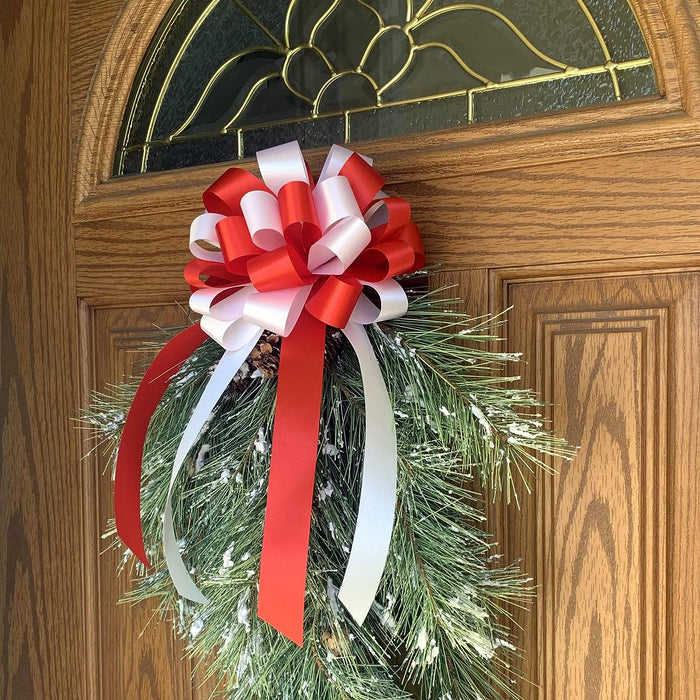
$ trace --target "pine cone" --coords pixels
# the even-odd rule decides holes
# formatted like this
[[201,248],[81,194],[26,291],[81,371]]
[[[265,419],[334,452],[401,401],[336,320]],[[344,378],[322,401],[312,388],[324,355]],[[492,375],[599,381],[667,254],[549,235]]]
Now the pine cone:
[[343,627],[341,633],[344,638],[343,640],[337,638],[331,629],[324,630],[322,634],[322,640],[325,645],[331,654],[337,657],[342,655],[343,649],[343,641],[346,648],[349,644],[349,638],[346,630]]
[[[261,338],[248,357],[248,362],[252,368],[259,370],[266,379],[278,376],[280,352],[282,339],[277,335],[270,333],[265,333]],[[325,366],[332,364],[338,356],[345,342],[343,335],[338,329],[327,328],[325,350]]]
[[260,339],[255,347],[251,352],[248,359],[249,363],[256,369],[260,370],[264,378],[270,378],[277,375],[279,368],[279,364],[281,337],[271,333],[265,333]]

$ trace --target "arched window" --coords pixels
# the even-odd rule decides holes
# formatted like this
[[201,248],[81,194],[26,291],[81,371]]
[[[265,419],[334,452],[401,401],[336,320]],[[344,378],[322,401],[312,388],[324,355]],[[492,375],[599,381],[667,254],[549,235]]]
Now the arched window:
[[474,4],[447,0],[294,0],[177,0],[164,18],[146,54],[133,85],[123,121],[114,166],[115,175],[156,171],[248,157],[259,149],[294,138],[307,147],[461,127],[472,124],[653,95],[657,89],[649,52],[628,0],[482,0]]

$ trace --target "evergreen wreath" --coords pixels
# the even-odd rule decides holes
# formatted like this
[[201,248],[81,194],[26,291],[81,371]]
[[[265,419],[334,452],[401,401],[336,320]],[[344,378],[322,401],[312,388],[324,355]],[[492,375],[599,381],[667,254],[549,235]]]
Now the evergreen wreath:
[[205,210],[190,226],[190,249],[195,258],[185,269],[192,307],[202,318],[173,335],[155,357],[138,387],[122,386],[111,396],[99,396],[87,418],[104,439],[115,466],[115,534],[133,551],[137,577],[131,600],[155,599],[162,614],[172,614],[192,653],[230,700],[400,700],[471,700],[514,696],[510,670],[515,650],[506,632],[507,607],[530,596],[527,582],[514,565],[500,565],[484,525],[481,491],[510,498],[514,480],[545,465],[540,455],[570,456],[565,443],[552,436],[533,412],[537,399],[498,376],[518,355],[493,352],[488,320],[472,321],[459,312],[459,300],[441,300],[416,273],[425,265],[424,250],[407,201],[383,192],[385,181],[366,157],[333,145],[315,183],[296,141],[257,152],[261,180],[246,170],[231,167],[202,194]]
[[[123,569],[136,580],[129,601],[152,600],[163,617],[170,617],[206,676],[218,677],[222,697],[238,700],[308,699],[315,700],[468,700],[514,697],[513,669],[518,657],[505,625],[509,605],[526,603],[533,591],[514,563],[502,565],[491,537],[485,531],[483,492],[510,500],[515,482],[544,468],[543,454],[570,459],[572,451],[544,427],[535,396],[502,376],[507,364],[519,362],[519,355],[493,351],[492,321],[470,318],[459,311],[461,300],[441,298],[445,290],[429,292],[416,276],[403,280],[410,303],[406,315],[367,327],[391,399],[397,431],[399,472],[395,523],[388,560],[376,602],[361,627],[347,613],[336,597],[355,528],[365,427],[362,382],[356,356],[340,332],[328,331],[306,594],[304,647],[297,646],[255,615],[280,339],[272,333],[264,334],[218,404],[188,458],[186,476],[179,479],[174,496],[174,522],[183,559],[209,602],[207,606],[194,605],[176,595],[161,553],[161,521],[169,485],[169,472],[182,431],[222,351],[215,341],[207,340],[173,378],[149,425],[143,460],[141,505],[145,545],[152,567],[148,570],[126,552]],[[137,386],[125,384],[97,396],[85,417],[114,466],[124,421]],[[113,523],[106,534],[120,547]]]

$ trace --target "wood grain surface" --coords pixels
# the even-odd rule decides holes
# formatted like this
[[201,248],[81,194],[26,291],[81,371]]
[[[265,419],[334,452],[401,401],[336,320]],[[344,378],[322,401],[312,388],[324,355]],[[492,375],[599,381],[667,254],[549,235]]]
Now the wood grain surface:
[[[698,462],[700,205],[700,4],[695,0],[632,0],[648,41],[663,97],[367,144],[394,192],[410,198],[432,262],[442,262],[472,312],[517,304],[508,327],[509,342],[529,358],[523,383],[538,387],[553,404],[554,426],[582,445],[581,458],[541,481],[520,512],[497,513],[494,525],[510,559],[521,557],[541,588],[534,613],[521,616],[527,680],[519,683],[528,700],[700,698],[700,587],[697,574],[700,525]],[[1,442],[0,697],[16,699],[165,698],[203,700],[212,688],[199,686],[167,624],[145,627],[150,609],[115,605],[125,585],[114,576],[115,553],[100,556],[99,536],[111,511],[111,486],[94,461],[79,461],[86,449],[73,421],[92,388],[129,372],[136,355],[130,351],[159,324],[179,316],[188,223],[201,210],[200,193],[221,172],[221,165],[111,180],[112,157],[125,102],[141,58],[171,0],[4,0],[0,3],[2,146],[2,266],[0,270],[0,416]],[[325,148],[309,152],[311,166],[318,170]]]
[[700,561],[700,546],[694,535],[700,526],[697,477],[699,372],[696,359],[700,350],[700,272],[627,275],[616,279],[506,280],[507,302],[515,307],[509,314],[508,337],[510,349],[525,350],[524,386],[536,386],[550,406],[554,429],[582,449],[574,462],[556,464],[557,476],[539,478],[534,498],[523,497],[523,509],[508,511],[500,534],[511,554],[523,556],[523,568],[535,576],[539,594],[534,615],[519,614],[527,677],[541,688],[524,684],[527,698],[625,698],[694,698],[699,696],[700,590],[692,562]]
[[68,2],[61,0],[4,0],[0,6],[0,108],[2,116],[0,171],[2,197],[0,291],[0,428],[1,432],[0,497],[0,698],[86,698],[86,662],[84,596],[82,532],[83,504],[79,440],[74,421],[79,407],[77,320],[70,223],[71,203],[69,120]]
[[[689,254],[698,250],[700,215],[700,147],[585,160],[572,165],[567,163],[394,185],[387,189],[410,200],[414,217],[421,228],[429,258],[455,268],[488,268],[605,260],[654,255]],[[79,296],[94,304],[135,302],[154,293],[165,302],[181,289],[181,272],[190,255],[182,233],[201,210],[200,193],[189,201],[183,192],[181,202],[182,210],[135,214],[161,200],[155,194],[150,205],[143,194],[123,196],[122,216],[76,224]],[[152,268],[152,256],[159,258],[157,268]]]

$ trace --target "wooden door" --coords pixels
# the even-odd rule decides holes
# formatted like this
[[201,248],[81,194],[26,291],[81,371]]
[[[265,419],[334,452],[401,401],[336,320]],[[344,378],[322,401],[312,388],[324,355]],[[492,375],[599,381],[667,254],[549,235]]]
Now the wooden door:
[[[579,460],[536,482],[521,511],[497,509],[492,523],[507,558],[520,558],[540,588],[534,611],[518,614],[527,680],[519,685],[526,698],[669,698],[687,700],[700,697],[700,634],[698,433],[700,290],[700,8],[695,0],[634,0],[651,51],[662,98],[429,135],[367,144],[396,193],[410,198],[432,261],[446,263],[471,312],[497,311],[513,304],[507,331],[510,349],[524,351],[528,362],[523,381],[551,401],[554,428],[582,446]],[[140,633],[152,616],[148,607],[116,606],[124,582],[115,580],[116,552],[102,556],[100,535],[111,510],[110,481],[101,475],[72,421],[91,390],[130,372],[138,349],[156,326],[181,320],[175,301],[186,299],[180,273],[188,255],[183,238],[203,190],[222,169],[218,166],[118,179],[109,176],[120,119],[138,63],[169,3],[161,0],[5,0],[0,11],[3,66],[2,96],[3,264],[0,280],[2,448],[0,526],[5,537],[0,564],[3,628],[0,638],[0,696],[11,698],[206,698],[167,623]],[[321,152],[309,153],[313,168],[320,164]]]

